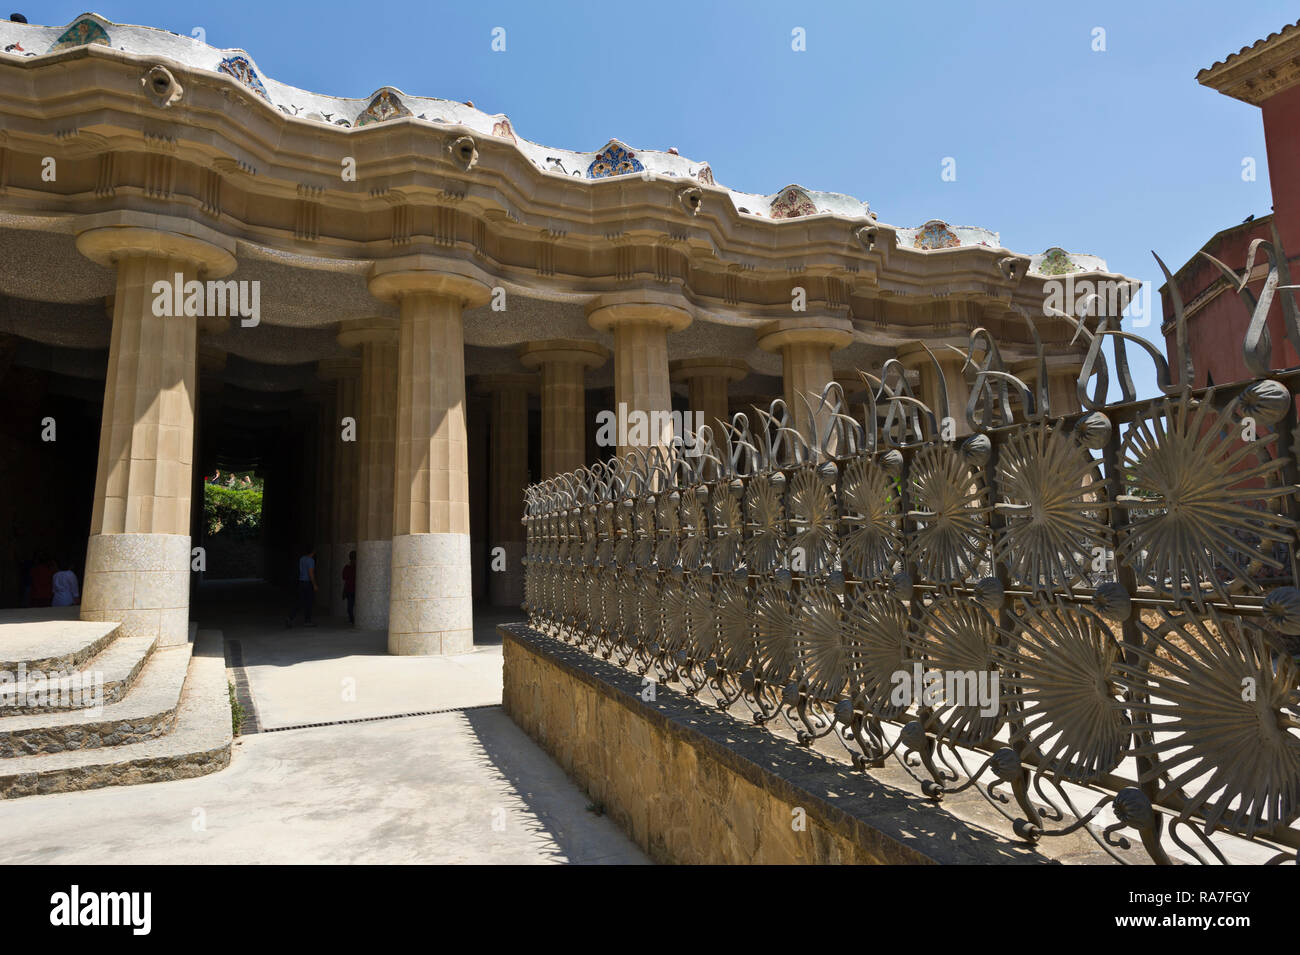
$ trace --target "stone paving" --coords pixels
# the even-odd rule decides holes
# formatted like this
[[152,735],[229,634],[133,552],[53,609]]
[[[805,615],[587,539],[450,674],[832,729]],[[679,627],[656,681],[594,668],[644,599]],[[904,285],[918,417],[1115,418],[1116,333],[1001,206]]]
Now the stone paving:
[[[514,615],[478,614],[473,652],[430,659],[387,657],[381,634],[354,631],[328,619],[315,629],[284,630],[276,593],[256,586],[212,588],[196,602],[195,616],[203,628],[220,628],[239,643],[264,732],[237,738],[229,768],[209,776],[172,782],[22,798],[0,803],[0,863],[469,863],[496,864],[573,863],[645,863],[644,855],[611,821],[588,811],[589,800],[541,750],[501,712],[501,652],[494,625]],[[446,709],[448,713],[349,723],[335,721]],[[336,724],[271,733],[264,730],[312,723]]]

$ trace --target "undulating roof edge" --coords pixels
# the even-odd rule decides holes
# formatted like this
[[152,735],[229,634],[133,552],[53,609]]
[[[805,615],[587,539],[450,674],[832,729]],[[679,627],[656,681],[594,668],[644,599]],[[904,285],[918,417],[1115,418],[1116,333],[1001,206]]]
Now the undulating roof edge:
[[[167,57],[191,68],[225,74],[246,87],[256,97],[287,115],[342,128],[356,128],[404,118],[463,127],[508,140],[538,168],[591,181],[625,175],[651,174],[689,179],[726,193],[739,212],[773,220],[792,219],[827,214],[874,223],[878,218],[868,203],[848,195],[809,189],[792,183],[769,195],[742,193],[715,182],[711,164],[682,157],[676,150],[641,150],[613,138],[592,153],[545,146],[518,136],[506,114],[488,114],[467,103],[412,95],[388,85],[361,99],[320,95],[274,80],[262,73],[249,53],[239,48],[218,49],[201,40],[153,27],[115,23],[95,13],[85,13],[63,26],[48,26],[0,20],[0,51],[9,56],[38,57],[94,43],[129,53]],[[1002,249],[999,233],[976,226],[953,225],[934,218],[915,228],[893,227],[899,247],[928,252],[972,246]],[[1031,256],[1028,272],[1044,275],[1108,271],[1103,258],[1053,247]]]

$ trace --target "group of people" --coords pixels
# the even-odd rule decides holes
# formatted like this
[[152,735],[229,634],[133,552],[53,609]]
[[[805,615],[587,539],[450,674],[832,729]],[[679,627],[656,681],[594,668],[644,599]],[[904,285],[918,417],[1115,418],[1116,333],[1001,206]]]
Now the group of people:
[[[253,483],[249,476],[245,475],[241,478],[237,477],[233,472],[229,472],[223,485],[230,488],[239,487],[251,487]],[[218,468],[213,476],[205,478],[205,483],[214,484],[223,484],[221,473]]]
[[47,555],[41,555],[23,565],[23,590],[26,606],[36,607],[71,606],[80,602],[80,595],[78,579],[69,561],[53,559]]
[[[285,628],[291,628],[301,611],[303,615],[303,627],[316,627],[312,619],[315,596],[319,589],[316,576],[315,546],[307,548],[298,560],[297,600],[285,623]],[[342,568],[343,593],[350,625],[355,625],[356,550],[349,552],[349,562]]]

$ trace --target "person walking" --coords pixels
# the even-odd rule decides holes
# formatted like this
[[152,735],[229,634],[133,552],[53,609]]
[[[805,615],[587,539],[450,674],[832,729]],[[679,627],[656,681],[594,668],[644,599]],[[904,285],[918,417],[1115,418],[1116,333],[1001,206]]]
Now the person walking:
[[314,545],[300,557],[298,565],[297,603],[285,623],[286,628],[291,628],[300,610],[304,613],[303,627],[316,627],[312,619],[314,596],[318,589],[315,568]]
[[64,560],[59,562],[59,571],[52,576],[52,606],[59,607],[76,605],[80,600],[80,596],[78,580],[76,574],[71,568],[71,564]]
[[350,625],[355,626],[355,599],[356,565],[357,554],[354,550],[349,553],[349,563],[342,569],[343,591]]

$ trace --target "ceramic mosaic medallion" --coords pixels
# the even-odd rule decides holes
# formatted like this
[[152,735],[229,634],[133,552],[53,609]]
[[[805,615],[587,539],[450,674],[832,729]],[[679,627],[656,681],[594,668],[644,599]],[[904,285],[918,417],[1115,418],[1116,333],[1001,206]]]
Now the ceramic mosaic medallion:
[[636,157],[635,153],[618,141],[611,141],[590,163],[587,172],[588,178],[604,178],[643,172],[645,167]]
[[1046,251],[1038,269],[1042,274],[1053,275],[1061,275],[1080,270],[1079,266],[1075,265],[1064,250],[1058,247],[1054,247]]
[[251,62],[243,56],[233,56],[222,60],[218,67],[219,72],[233,77],[251,89],[263,98],[269,101],[270,97]]
[[67,28],[58,38],[50,48],[50,53],[90,44],[98,44],[112,46],[108,33],[99,23],[92,19],[87,18],[78,21]]
[[914,248],[926,250],[942,249],[959,247],[961,243],[959,238],[945,223],[938,221],[926,223],[918,233],[913,243]]
[[781,219],[798,217],[815,214],[817,210],[814,203],[804,191],[797,186],[792,185],[781,191],[772,202],[770,208],[770,214],[773,219]]
[[368,106],[357,118],[355,126],[359,127],[382,122],[395,118],[412,115],[410,111],[393,91],[384,88],[375,95]]

